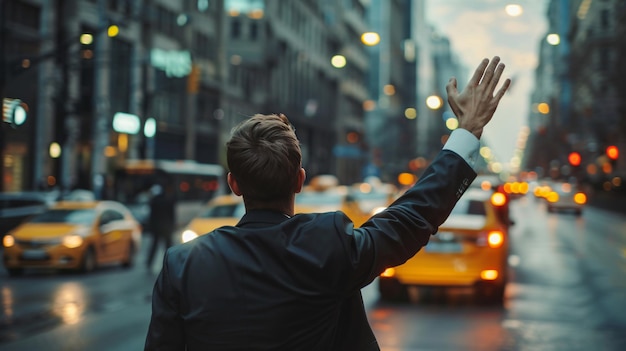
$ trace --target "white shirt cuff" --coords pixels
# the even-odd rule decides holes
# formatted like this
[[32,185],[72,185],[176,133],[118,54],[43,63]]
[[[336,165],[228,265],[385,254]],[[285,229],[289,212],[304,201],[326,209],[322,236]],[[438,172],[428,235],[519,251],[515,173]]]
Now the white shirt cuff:
[[453,151],[463,158],[473,169],[475,169],[476,163],[478,157],[480,142],[478,138],[468,131],[464,129],[460,128],[453,130],[443,148],[443,149]]

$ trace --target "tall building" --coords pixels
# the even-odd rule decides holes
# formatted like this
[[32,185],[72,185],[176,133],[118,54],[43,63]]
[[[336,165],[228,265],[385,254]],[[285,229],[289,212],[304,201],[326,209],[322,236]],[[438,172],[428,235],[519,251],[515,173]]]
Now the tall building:
[[364,162],[363,103],[368,97],[365,82],[365,75],[370,66],[360,37],[365,28],[364,16],[365,8],[361,1],[281,1],[273,0],[237,1],[227,0],[225,7],[227,17],[225,31],[227,46],[227,67],[228,73],[227,92],[224,102],[224,118],[231,126],[252,113],[284,113],[294,125],[302,146],[304,166],[309,177],[330,173],[337,175],[341,183],[348,184],[360,180],[360,170]]
[[369,91],[372,99],[367,110],[367,132],[370,149],[371,175],[377,175],[389,182],[395,182],[397,174],[407,171],[410,160],[416,156],[416,119],[418,115],[416,103],[417,93],[416,81],[417,71],[417,44],[412,32],[414,16],[420,1],[400,0],[387,1],[383,0],[374,0],[369,3],[368,19],[371,30],[379,34],[381,43],[369,48],[372,65],[368,78]]
[[[362,1],[313,1],[243,0],[237,1],[109,0],[1,0],[1,81],[2,97],[21,99],[28,108],[29,116],[25,124],[15,129],[2,123],[2,188],[14,191],[55,187],[63,189],[82,188],[94,190],[97,196],[105,197],[116,170],[128,160],[144,159],[194,160],[200,163],[225,163],[224,145],[232,126],[253,113],[285,113],[296,127],[303,149],[305,166],[309,176],[334,172],[346,184],[362,180],[361,170],[368,160],[363,105],[369,98],[365,77],[371,65],[360,35],[368,29],[365,20],[366,4]],[[155,134],[144,135],[143,128],[155,121]]]
[[[531,132],[529,145],[530,149],[525,158],[525,169],[538,171],[539,175],[560,178],[574,177],[583,182],[588,182],[606,189],[621,188],[619,179],[626,177],[626,165],[623,150],[617,158],[612,160],[613,153],[607,153],[607,147],[612,146],[626,151],[626,104],[621,97],[626,93],[626,71],[621,63],[626,55],[623,36],[626,31],[623,20],[626,15],[626,5],[623,1],[551,0],[548,11],[549,30],[540,46],[540,61],[536,73],[536,88],[532,98],[534,108],[529,117]],[[582,158],[580,166],[571,166],[567,160],[570,152],[578,152]]]

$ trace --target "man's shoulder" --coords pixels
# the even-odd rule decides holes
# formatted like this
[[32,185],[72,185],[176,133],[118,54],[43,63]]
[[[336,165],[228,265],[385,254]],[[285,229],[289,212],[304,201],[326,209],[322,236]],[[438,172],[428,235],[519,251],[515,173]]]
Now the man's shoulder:
[[343,212],[338,210],[339,211],[319,212],[300,212],[295,214],[292,218],[294,220],[298,223],[316,225],[328,225],[333,223],[347,216]]

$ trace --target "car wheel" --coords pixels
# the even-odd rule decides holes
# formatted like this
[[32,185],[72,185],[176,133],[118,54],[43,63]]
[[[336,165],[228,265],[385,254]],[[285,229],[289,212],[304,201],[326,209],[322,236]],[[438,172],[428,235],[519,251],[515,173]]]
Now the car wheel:
[[403,285],[395,279],[383,279],[379,278],[379,291],[381,299],[388,301],[405,302],[409,300],[408,290],[406,286]]
[[128,268],[132,267],[134,262],[135,250],[134,246],[132,242],[129,242],[128,252],[128,256],[126,258],[122,263],[122,267],[124,268]]
[[97,260],[96,255],[93,249],[94,248],[89,247],[86,251],[82,260],[81,266],[80,267],[80,271],[84,273],[88,273],[93,271],[96,269],[97,265]]
[[24,271],[23,268],[8,268],[7,270],[10,277],[17,277],[23,275]]

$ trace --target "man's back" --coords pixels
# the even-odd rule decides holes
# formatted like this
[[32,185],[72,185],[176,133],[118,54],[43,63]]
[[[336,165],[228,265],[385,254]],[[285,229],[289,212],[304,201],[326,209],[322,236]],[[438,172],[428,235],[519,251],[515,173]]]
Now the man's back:
[[[454,206],[456,200],[475,176],[474,171],[455,152],[443,151],[423,175],[421,182],[398,199],[385,211],[378,214],[358,228],[341,212],[318,214],[301,214],[289,217],[277,211],[249,210],[236,227],[223,227],[185,244],[172,247],[167,251],[164,266],[153,290],[153,313],[145,349],[175,350],[186,344],[189,350],[379,350],[368,322],[359,291],[386,268],[403,263],[427,243],[430,236],[445,219]],[[453,175],[445,178],[439,176],[444,171]]]
[[361,301],[360,282],[355,280],[354,266],[350,260],[351,239],[341,228],[345,218],[341,213],[299,215],[289,218],[280,213],[267,211],[253,211],[246,215],[238,227],[225,227],[169,250],[167,259],[168,277],[167,296],[177,296],[177,307],[184,322],[185,336],[189,350],[337,350],[336,343],[346,339],[346,333],[352,333],[351,346],[364,350],[378,350],[375,339],[367,323]]

